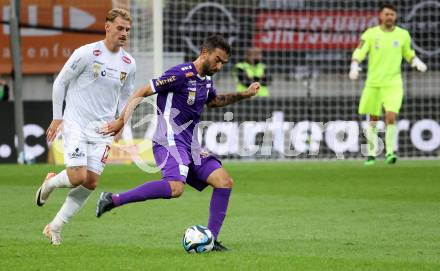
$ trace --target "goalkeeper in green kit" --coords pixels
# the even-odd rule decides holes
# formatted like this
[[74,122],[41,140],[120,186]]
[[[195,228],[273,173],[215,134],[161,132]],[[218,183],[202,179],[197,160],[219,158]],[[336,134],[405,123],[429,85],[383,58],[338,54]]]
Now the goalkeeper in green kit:
[[376,123],[382,115],[382,107],[385,112],[385,117],[386,131],[385,135],[386,163],[391,164],[396,163],[397,157],[394,153],[394,149],[397,138],[396,119],[402,103],[403,97],[403,84],[401,74],[401,64],[403,58],[420,72],[426,72],[427,66],[415,55],[415,51],[411,47],[411,38],[408,31],[395,25],[397,16],[396,8],[388,3],[381,6],[379,15],[380,25],[367,29],[362,35],[359,45],[353,53],[349,76],[352,81],[358,79],[360,70],[359,64],[369,54],[367,79],[365,85],[360,101],[358,113],[367,116],[368,123],[366,131],[366,136],[368,144],[368,158],[365,165],[375,165],[377,152],[378,140]]

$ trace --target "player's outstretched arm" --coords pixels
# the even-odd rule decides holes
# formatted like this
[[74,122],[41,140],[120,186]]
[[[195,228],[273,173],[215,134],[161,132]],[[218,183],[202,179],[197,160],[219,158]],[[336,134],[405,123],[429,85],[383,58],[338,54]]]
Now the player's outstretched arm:
[[236,93],[218,94],[212,101],[208,103],[208,107],[212,108],[219,107],[223,107],[241,100],[253,97],[257,94],[260,88],[260,84],[257,82],[255,82],[250,85],[246,91],[238,93]]
[[146,97],[153,95],[154,93],[150,85],[150,83],[134,92],[130,97],[127,102],[123,110],[117,119],[113,121],[108,123],[103,127],[101,129],[100,133],[106,135],[115,135],[119,133],[122,129],[124,127],[125,121],[129,119],[137,105]]

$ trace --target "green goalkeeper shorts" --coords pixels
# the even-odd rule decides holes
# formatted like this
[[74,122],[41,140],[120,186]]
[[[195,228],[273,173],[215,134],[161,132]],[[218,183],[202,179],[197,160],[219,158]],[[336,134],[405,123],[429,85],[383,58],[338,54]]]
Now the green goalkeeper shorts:
[[395,86],[377,87],[365,86],[360,101],[358,112],[361,114],[377,116],[382,116],[382,106],[386,112],[390,112],[399,113],[402,104],[403,98],[403,89],[402,85],[393,85]]

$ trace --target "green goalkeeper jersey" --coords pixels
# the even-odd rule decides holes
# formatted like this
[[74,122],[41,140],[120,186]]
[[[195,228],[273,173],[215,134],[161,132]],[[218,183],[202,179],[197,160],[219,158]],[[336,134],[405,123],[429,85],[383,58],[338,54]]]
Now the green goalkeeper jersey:
[[360,62],[364,60],[369,53],[367,81],[365,85],[375,87],[398,85],[402,85],[401,70],[402,57],[406,59],[409,62],[415,56],[415,52],[411,47],[411,38],[409,32],[406,30],[396,26],[392,32],[384,32],[379,26],[368,28],[362,35],[360,43],[358,47],[353,53],[352,59],[356,60]]

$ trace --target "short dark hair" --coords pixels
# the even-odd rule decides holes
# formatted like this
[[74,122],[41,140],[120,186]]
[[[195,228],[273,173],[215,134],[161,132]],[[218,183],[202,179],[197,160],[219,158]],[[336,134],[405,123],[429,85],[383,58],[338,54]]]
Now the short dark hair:
[[397,12],[397,10],[395,6],[393,4],[389,3],[382,3],[380,6],[379,12],[381,12],[385,9],[388,8],[386,9],[390,9],[394,11],[395,12]]
[[229,55],[231,54],[231,47],[227,40],[222,36],[217,34],[209,36],[205,39],[202,45],[202,46],[201,50],[206,49],[210,52],[211,52],[217,48],[223,50]]

